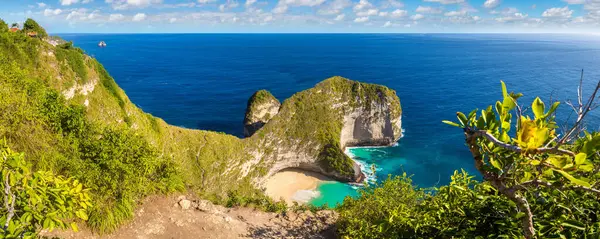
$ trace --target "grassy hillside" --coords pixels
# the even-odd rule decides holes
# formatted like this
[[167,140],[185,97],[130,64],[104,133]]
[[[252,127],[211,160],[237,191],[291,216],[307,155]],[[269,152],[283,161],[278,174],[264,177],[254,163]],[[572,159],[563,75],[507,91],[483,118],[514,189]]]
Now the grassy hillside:
[[[241,139],[227,134],[172,126],[136,107],[101,64],[70,43],[55,46],[41,38],[29,37],[23,32],[0,31],[0,135],[13,150],[25,153],[33,170],[45,170],[77,179],[89,188],[94,206],[90,211],[88,225],[99,231],[110,231],[131,217],[136,201],[149,194],[188,190],[215,202],[232,206],[252,204],[271,210],[277,210],[278,206],[265,196],[257,186],[278,158],[278,150],[287,147],[305,150],[310,157],[317,157],[334,172],[349,173],[350,158],[343,154],[339,142],[342,113],[361,104],[368,106],[372,101],[391,100],[395,108],[394,115],[400,115],[399,101],[394,91],[385,87],[355,82],[339,77],[331,78],[308,90],[298,93],[283,103],[281,113],[251,138]],[[337,110],[328,110],[336,102],[346,103]]]

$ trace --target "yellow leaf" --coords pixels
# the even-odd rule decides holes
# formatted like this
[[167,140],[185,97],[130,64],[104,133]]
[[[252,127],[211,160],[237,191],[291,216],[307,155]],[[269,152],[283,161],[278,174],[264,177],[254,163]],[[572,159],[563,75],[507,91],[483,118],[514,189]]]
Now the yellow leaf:
[[75,222],[71,222],[70,225],[72,229],[74,232],[78,232],[78,227],[76,223]]

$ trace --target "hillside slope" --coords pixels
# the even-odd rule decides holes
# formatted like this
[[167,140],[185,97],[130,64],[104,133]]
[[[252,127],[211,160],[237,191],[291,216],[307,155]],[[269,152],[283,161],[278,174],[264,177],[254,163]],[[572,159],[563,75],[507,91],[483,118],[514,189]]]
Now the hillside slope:
[[41,169],[76,178],[90,188],[96,205],[90,212],[89,226],[100,231],[109,231],[132,216],[134,203],[143,197],[154,193],[188,189],[203,197],[218,203],[233,205],[257,204],[266,207],[272,202],[263,195],[261,185],[269,176],[285,168],[299,167],[325,174],[340,180],[357,182],[362,180],[360,169],[343,151],[343,147],[351,145],[389,145],[400,138],[401,116],[400,102],[394,91],[382,86],[361,83],[340,77],[332,77],[307,90],[298,93],[283,102],[277,114],[251,137],[243,139],[221,133],[172,126],[136,107],[100,63],[69,43],[57,45],[45,39],[27,37],[23,32],[0,32],[0,138],[5,138],[11,148],[26,153],[33,169]]

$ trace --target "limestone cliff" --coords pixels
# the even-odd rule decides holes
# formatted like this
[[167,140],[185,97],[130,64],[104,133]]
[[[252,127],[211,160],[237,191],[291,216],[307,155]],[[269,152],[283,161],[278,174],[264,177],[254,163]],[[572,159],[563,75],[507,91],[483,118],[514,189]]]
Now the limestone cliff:
[[269,92],[265,90],[259,90],[252,95],[248,101],[247,106],[244,122],[244,136],[249,137],[253,135],[257,130],[263,127],[271,118],[277,114],[281,105],[279,101]]
[[360,182],[364,177],[358,164],[345,155],[343,151],[346,146],[374,146],[391,145],[401,137],[401,113],[400,102],[394,91],[382,86],[357,82],[340,77],[333,77],[318,84],[313,88],[297,93],[285,101],[276,115],[250,138],[250,148],[255,160],[250,161],[243,167],[250,168],[253,163],[261,162],[267,165],[265,178],[281,170],[288,168],[299,168],[317,172],[334,178],[341,181],[352,182]]
[[[243,139],[222,133],[177,127],[146,113],[135,105],[98,61],[70,43],[54,45],[36,38],[31,38],[24,35],[6,33],[0,37],[0,60],[8,75],[0,75],[0,81],[7,96],[30,96],[29,86],[34,85],[38,91],[58,92],[65,102],[64,107],[79,106],[87,121],[101,128],[116,129],[142,137],[161,158],[176,166],[175,174],[183,180],[189,189],[217,201],[226,200],[232,192],[249,197],[260,197],[260,187],[266,178],[282,169],[291,168],[301,168],[321,173],[342,181],[353,182],[361,181],[363,176],[359,166],[343,153],[344,147],[355,145],[390,145],[400,137],[400,102],[394,91],[384,86],[362,83],[339,77],[333,77],[318,84],[314,87],[297,93],[282,103],[266,91],[258,91],[250,101],[245,121],[246,135],[253,135]],[[44,94],[37,98],[15,97],[5,103],[3,110],[19,109],[0,118],[0,137],[10,139],[11,147],[20,150],[33,158],[48,159],[78,158],[81,154],[74,154],[67,137],[44,125],[51,125],[45,115],[33,124],[25,113],[16,124],[13,117],[27,110],[43,116]],[[57,165],[56,171],[62,172],[67,176],[81,175],[76,171],[63,170],[62,165]],[[42,160],[33,165],[46,168],[49,164]],[[104,173],[119,177],[120,171],[108,171]],[[15,80],[18,76],[29,81]],[[92,192],[102,196],[105,192]],[[26,88],[22,85],[31,82]]]

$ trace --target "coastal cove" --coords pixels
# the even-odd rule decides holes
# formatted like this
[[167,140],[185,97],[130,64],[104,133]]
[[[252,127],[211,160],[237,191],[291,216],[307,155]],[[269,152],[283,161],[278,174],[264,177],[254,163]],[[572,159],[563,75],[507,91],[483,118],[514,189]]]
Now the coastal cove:
[[[134,103],[145,111],[163,119],[168,123],[188,128],[212,130],[242,137],[243,118],[247,100],[256,90],[267,89],[281,101],[302,90],[312,87],[320,81],[334,75],[340,75],[354,80],[385,85],[396,91],[402,103],[404,136],[396,146],[381,148],[349,148],[346,153],[363,165],[363,169],[375,164],[374,178],[380,181],[391,175],[399,175],[405,172],[412,177],[414,183],[421,187],[441,186],[447,183],[453,171],[463,168],[472,174],[476,173],[462,133],[441,123],[445,119],[453,120],[456,111],[464,111],[476,107],[483,108],[495,101],[500,95],[489,94],[482,89],[499,89],[499,81],[503,80],[510,86],[518,83],[525,96],[523,102],[529,102],[535,95],[560,100],[574,99],[581,68],[586,69],[587,87],[600,77],[600,71],[595,64],[600,58],[600,41],[597,37],[570,35],[512,35],[428,34],[422,35],[400,34],[281,34],[122,35],[76,34],[62,34],[61,37],[72,41],[103,64]],[[316,189],[320,195],[310,202],[315,205],[333,205],[347,195],[356,195],[356,189],[348,184],[316,181]],[[600,122],[600,115],[597,110],[588,118],[588,122]],[[563,105],[558,112],[568,116],[569,108]],[[97,44],[101,39],[109,45],[105,48],[98,48]],[[541,87],[536,83],[539,79],[549,83]],[[468,95],[461,90],[468,86],[470,90]],[[314,190],[315,184],[311,183],[306,190]]]

